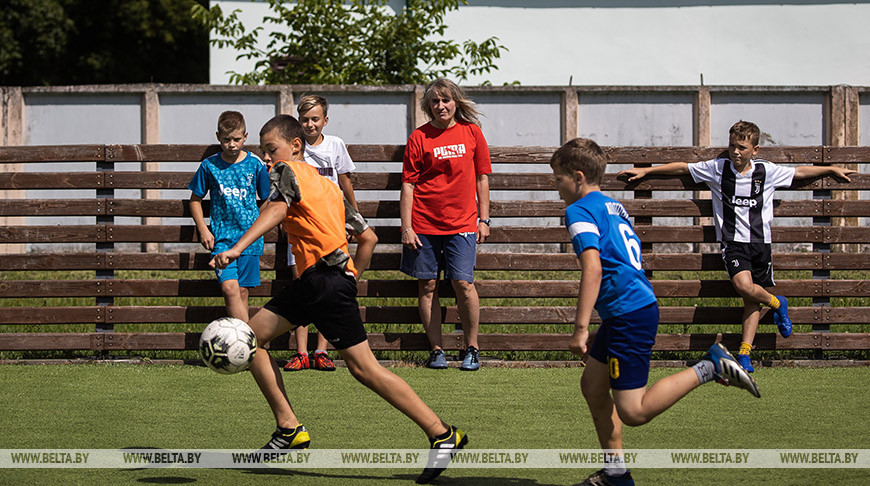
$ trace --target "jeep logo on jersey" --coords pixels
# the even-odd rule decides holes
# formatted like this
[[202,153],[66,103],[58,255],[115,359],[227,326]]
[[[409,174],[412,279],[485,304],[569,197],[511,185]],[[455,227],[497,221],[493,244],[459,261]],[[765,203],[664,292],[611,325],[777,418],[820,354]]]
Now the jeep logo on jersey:
[[758,201],[752,198],[745,198],[741,197],[733,196],[730,202],[735,206],[744,206],[752,208],[758,205]]
[[439,147],[433,148],[433,154],[435,158],[439,159],[443,159],[456,157],[460,157],[466,153],[466,148],[464,144],[456,144],[454,145],[450,145]]
[[225,197],[233,197],[245,199],[247,195],[247,189],[245,188],[239,189],[241,188],[233,188],[225,187],[221,184],[220,186],[221,192]]

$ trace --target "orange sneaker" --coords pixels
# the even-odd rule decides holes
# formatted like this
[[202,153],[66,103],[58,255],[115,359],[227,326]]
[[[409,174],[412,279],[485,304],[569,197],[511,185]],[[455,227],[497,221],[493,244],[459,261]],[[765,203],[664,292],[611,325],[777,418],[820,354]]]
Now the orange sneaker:
[[311,368],[310,367],[308,354],[295,353],[290,359],[284,367],[284,370],[289,371],[297,371]]
[[324,371],[333,371],[336,369],[334,364],[326,352],[321,351],[314,354],[313,364],[313,368],[317,370]]

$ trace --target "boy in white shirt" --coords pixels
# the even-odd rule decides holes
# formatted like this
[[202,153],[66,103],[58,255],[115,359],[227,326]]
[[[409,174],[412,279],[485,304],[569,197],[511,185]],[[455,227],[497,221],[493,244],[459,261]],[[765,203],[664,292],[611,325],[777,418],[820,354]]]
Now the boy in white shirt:
[[[320,174],[338,185],[347,201],[358,211],[358,207],[354,194],[350,173],[355,170],[355,166],[347,151],[344,141],[339,137],[322,134],[323,129],[328,123],[328,102],[324,97],[317,95],[306,95],[300,99],[297,110],[305,139],[304,161],[316,169]],[[318,331],[317,344],[312,364],[307,352],[308,338],[307,327],[300,327],[295,332],[297,353],[290,358],[284,369],[290,371],[312,368],[331,372],[335,368],[326,351],[327,340]],[[362,270],[368,266],[368,262],[363,262]]]

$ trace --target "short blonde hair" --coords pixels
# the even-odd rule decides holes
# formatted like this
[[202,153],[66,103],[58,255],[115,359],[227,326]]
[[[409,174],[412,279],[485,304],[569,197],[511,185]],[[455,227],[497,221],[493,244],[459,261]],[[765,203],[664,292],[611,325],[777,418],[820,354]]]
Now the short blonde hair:
[[307,112],[316,106],[321,106],[324,116],[328,116],[327,115],[329,105],[327,101],[324,97],[317,95],[304,95],[299,101],[297,108],[297,113],[301,116],[302,114]]
[[570,175],[577,171],[583,172],[588,183],[594,185],[600,185],[607,166],[608,157],[598,144],[591,139],[583,138],[576,138],[566,143],[553,154],[550,161],[550,166],[556,173]]

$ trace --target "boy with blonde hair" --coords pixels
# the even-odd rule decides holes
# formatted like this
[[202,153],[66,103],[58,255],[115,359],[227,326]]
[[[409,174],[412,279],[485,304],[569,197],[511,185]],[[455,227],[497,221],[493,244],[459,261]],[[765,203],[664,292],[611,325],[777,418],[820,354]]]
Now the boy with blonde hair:
[[625,467],[622,451],[622,425],[638,426],[649,422],[697,387],[715,379],[747,390],[756,397],[760,396],[756,383],[719,342],[714,344],[696,365],[660,380],[647,390],[651,352],[657,331],[659,314],[656,297],[642,269],[641,244],[633,229],[627,212],[622,204],[600,192],[600,185],[607,163],[607,156],[593,140],[579,138],[568,142],[555,152],[550,161],[560,196],[566,203],[565,223],[582,268],[574,331],[569,344],[570,351],[581,356],[587,353],[588,328],[594,307],[601,319],[601,324],[588,351],[588,359],[581,378],[581,390],[590,410],[601,448],[615,453],[603,469],[589,476],[582,485],[634,485],[631,474]]
[[736,358],[748,372],[754,372],[750,354],[759,323],[761,305],[766,305],[774,310],[774,321],[781,335],[786,338],[792,334],[792,324],[788,314],[788,299],[782,295],[774,296],[764,288],[774,286],[771,253],[771,224],[773,217],[773,195],[776,188],[789,187],[797,179],[831,176],[847,182],[855,171],[838,167],[801,166],[789,167],[757,158],[760,130],[756,124],[741,120],[733,125],[729,132],[728,157],[693,163],[675,162],[648,168],[634,168],[620,172],[619,176],[627,176],[630,183],[649,175],[681,175],[690,174],[695,182],[704,182],[711,190],[717,239],[721,242],[722,258],[734,288],[744,301],[742,321],[742,341]]
[[[356,169],[344,142],[340,137],[322,134],[323,129],[328,123],[328,102],[324,97],[316,95],[306,95],[300,99],[297,108],[306,143],[304,157],[305,162],[317,169],[319,174],[327,178],[340,187],[345,198],[355,210],[358,210],[351,180],[349,174]],[[294,331],[298,351],[283,368],[288,371],[295,371],[312,368],[323,371],[332,371],[336,368],[326,352],[327,341],[321,333],[317,332],[317,344],[313,359],[309,360],[308,351],[308,333],[306,327],[301,327]],[[288,262],[294,262],[288,254]]]

